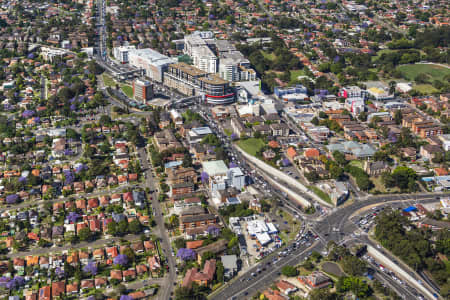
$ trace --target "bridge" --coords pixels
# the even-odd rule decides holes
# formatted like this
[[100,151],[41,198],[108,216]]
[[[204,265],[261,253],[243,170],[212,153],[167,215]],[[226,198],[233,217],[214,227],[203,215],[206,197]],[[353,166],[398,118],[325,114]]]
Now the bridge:
[[142,69],[135,69],[133,70],[129,70],[120,72],[114,71],[112,73],[113,76],[119,78],[120,80],[124,80],[130,77],[130,76],[134,77],[135,76],[143,76],[144,74],[144,70]]
[[186,106],[190,104],[201,102],[203,97],[202,95],[195,95],[197,96],[184,97],[186,98],[179,99],[170,103],[169,106],[175,108],[180,108],[184,106]]

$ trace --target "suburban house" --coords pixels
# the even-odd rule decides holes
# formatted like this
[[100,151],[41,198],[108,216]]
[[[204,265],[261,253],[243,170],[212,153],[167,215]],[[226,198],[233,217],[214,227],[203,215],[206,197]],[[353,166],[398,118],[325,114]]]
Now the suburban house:
[[323,288],[328,286],[332,283],[329,277],[326,276],[326,275],[319,271],[314,271],[316,272],[313,272],[309,275],[305,276],[301,276],[297,279],[308,288],[311,289],[319,288]]

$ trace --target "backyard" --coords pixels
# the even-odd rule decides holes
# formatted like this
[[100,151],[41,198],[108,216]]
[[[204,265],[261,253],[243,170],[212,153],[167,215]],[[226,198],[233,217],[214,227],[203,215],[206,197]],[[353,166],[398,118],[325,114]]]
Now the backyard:
[[304,70],[300,70],[302,69],[298,70],[291,70],[290,73],[290,81],[293,82],[297,81],[299,76],[304,76],[305,74]]

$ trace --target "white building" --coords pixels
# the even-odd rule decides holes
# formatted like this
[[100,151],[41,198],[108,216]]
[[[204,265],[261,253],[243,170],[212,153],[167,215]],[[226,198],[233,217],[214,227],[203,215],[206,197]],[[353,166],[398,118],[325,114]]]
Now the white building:
[[249,60],[244,57],[242,53],[238,51],[227,41],[225,41],[229,43],[223,43],[223,40],[217,40],[216,43],[218,50],[220,54],[219,61],[219,76],[226,80],[233,81],[239,81],[256,80],[256,73],[250,66]]
[[137,48],[133,45],[128,45],[130,46],[122,46],[113,48],[113,54],[114,58],[120,62],[120,63],[124,64],[129,62],[129,51],[137,50],[135,49]]
[[450,149],[450,134],[445,134],[437,137],[442,141],[444,150],[447,151],[449,151]]
[[407,93],[412,90],[412,85],[411,83],[407,83],[401,82],[396,84],[396,88],[399,92],[403,93]]
[[346,109],[351,112],[354,116],[364,111],[365,107],[365,103],[364,98],[360,97],[354,97],[352,98],[347,98],[345,104]]
[[230,170],[221,159],[220,161],[208,161],[202,163],[203,171],[207,173],[209,178],[209,186],[212,193],[219,190],[224,190],[228,187],[233,187],[240,190],[245,186],[245,176],[239,167],[230,168]]
[[184,39],[184,53],[187,54],[192,57],[193,55],[193,51],[195,48],[208,45],[208,43],[214,43],[214,33],[210,31],[196,31],[190,35],[185,36]]
[[368,95],[368,93],[366,90],[362,89],[357,86],[349,86],[351,87],[346,87],[342,88],[339,94],[342,97],[347,99],[352,98],[360,98],[367,99]]
[[129,51],[128,56],[129,61],[130,65],[131,65],[144,70],[146,76],[155,81],[159,82],[163,82],[163,74],[167,69],[169,65],[175,62],[174,60],[154,50],[148,48],[146,49],[138,49]]
[[214,53],[208,46],[204,45],[205,46],[195,47],[192,51],[193,64],[199,69],[209,73],[217,73],[218,69],[217,64],[218,66],[218,59],[216,55]]
[[375,98],[375,100],[379,101],[390,100],[394,99],[394,95],[393,94],[389,94],[388,90],[376,87],[372,87],[367,90],[370,95]]
[[230,168],[227,173],[228,181],[228,185],[233,187],[237,189],[237,190],[241,190],[245,185],[245,176],[240,168],[236,167],[232,168]]
[[213,133],[211,129],[210,128],[206,126],[207,127],[201,127],[193,128],[188,132],[188,136],[187,138],[190,144],[195,144],[200,143],[202,139],[208,135]]
[[201,31],[197,31],[192,34],[184,37],[184,53],[190,56],[193,60],[193,65],[201,70],[210,73],[217,73],[223,79],[230,81],[252,80],[256,80],[256,73],[250,66],[249,60],[244,57],[241,52],[237,51],[235,46],[227,40],[216,40],[213,33],[209,31],[199,32]]
[[226,189],[226,185],[228,168],[222,160],[217,161],[207,161],[202,163],[203,171],[207,173],[209,178],[209,187],[212,193],[217,190],[222,190]]

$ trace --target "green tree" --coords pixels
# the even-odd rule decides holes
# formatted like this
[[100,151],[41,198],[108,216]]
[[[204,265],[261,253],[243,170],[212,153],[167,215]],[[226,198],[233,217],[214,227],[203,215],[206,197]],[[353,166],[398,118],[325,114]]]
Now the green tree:
[[178,238],[174,240],[174,244],[177,249],[184,248],[186,247],[186,241],[182,238]]
[[130,262],[134,262],[136,258],[135,255],[134,250],[129,247],[128,247],[124,249],[123,254],[124,254],[128,257],[128,261]]
[[398,110],[396,110],[394,114],[394,119],[397,125],[400,125],[402,122],[403,117],[402,112],[400,109]]
[[329,170],[331,178],[335,179],[339,179],[343,176],[344,172],[343,168],[338,166],[334,164],[332,164]]
[[221,260],[218,260],[216,263],[216,273],[215,275],[218,282],[223,282],[224,280],[224,267]]
[[320,111],[319,113],[319,117],[323,119],[327,119],[328,117],[328,116],[324,111]]
[[369,296],[371,293],[370,287],[364,282],[359,278],[355,277],[340,277],[336,285],[336,288],[338,292],[344,293],[348,291],[352,291],[357,297],[365,298]]
[[282,267],[281,273],[286,276],[289,277],[294,277],[298,275],[298,270],[294,267],[289,265],[285,265],[287,266]]
[[121,236],[124,235],[128,233],[128,224],[127,220],[121,220],[121,221],[117,223],[117,234]]
[[79,233],[78,231],[78,236],[81,241],[88,241],[91,237],[91,232],[89,228],[87,227],[80,229]]
[[190,154],[189,153],[185,153],[184,156],[183,160],[182,165],[184,168],[192,167],[192,158]]
[[117,223],[114,221],[113,221],[107,224],[107,230],[108,234],[113,235],[113,236],[117,235]]
[[141,232],[142,228],[141,224],[140,223],[137,219],[135,219],[128,224],[128,228],[129,232],[133,234],[137,234]]
[[311,123],[317,126],[319,125],[319,119],[316,117],[314,117],[311,121]]
[[342,260],[342,265],[344,272],[353,276],[360,276],[364,274],[367,269],[365,262],[361,260],[357,257],[352,255],[347,255]]
[[332,154],[335,161],[341,166],[345,166],[347,163],[347,159],[346,161],[345,156],[342,152],[335,150]]

